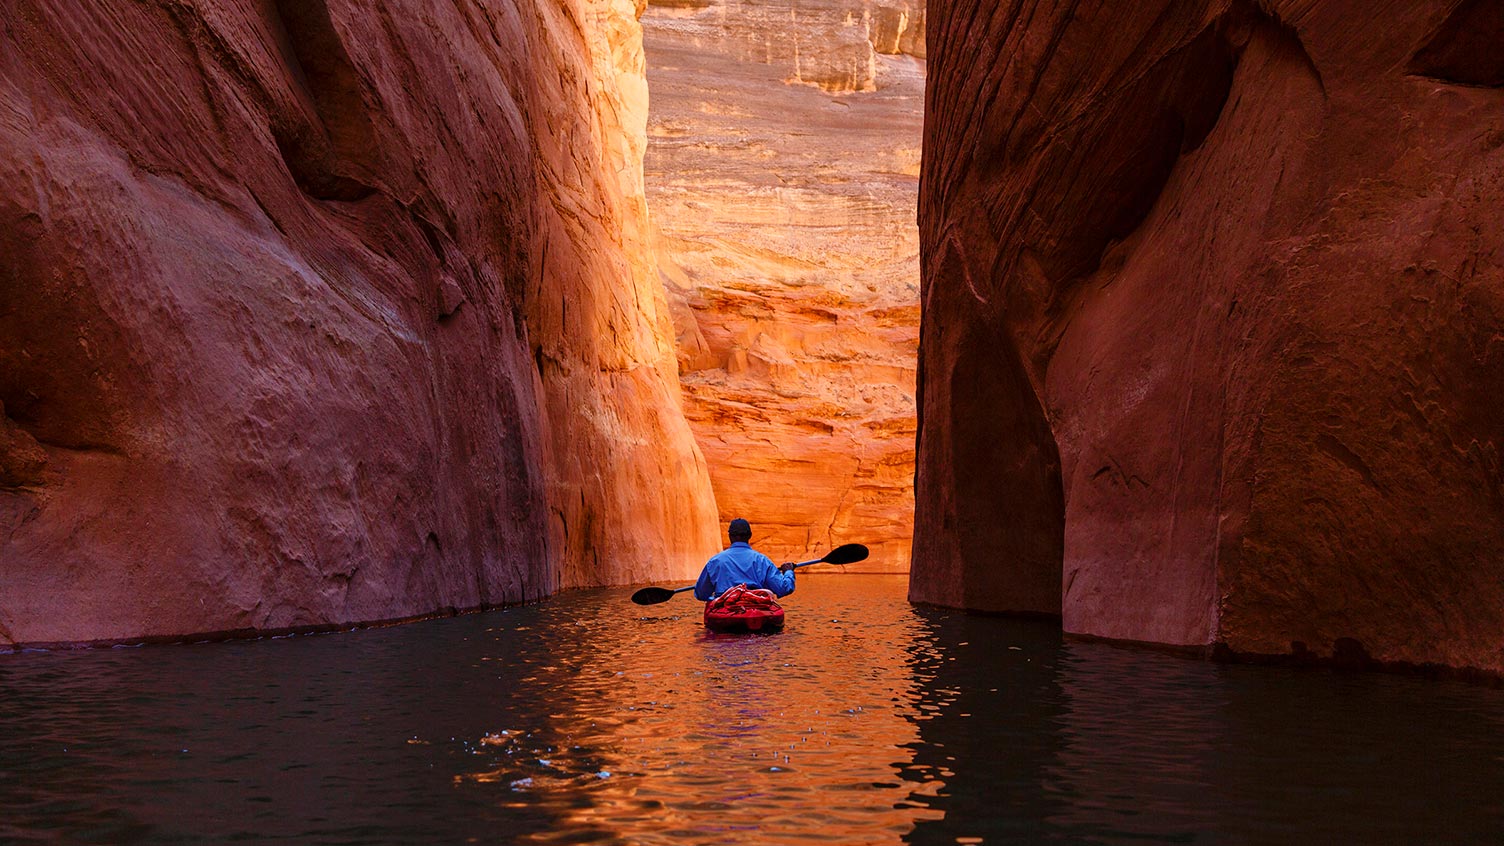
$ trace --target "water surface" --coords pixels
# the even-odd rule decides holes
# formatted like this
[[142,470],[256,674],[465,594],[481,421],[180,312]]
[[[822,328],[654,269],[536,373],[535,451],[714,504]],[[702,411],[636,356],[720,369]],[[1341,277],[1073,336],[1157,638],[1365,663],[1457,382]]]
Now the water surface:
[[362,632],[246,642],[0,656],[0,842],[534,843],[1364,843],[1497,842],[1504,820],[1504,690],[1403,677],[1218,665],[1096,644],[1068,643],[1046,625],[910,607],[902,577],[808,576],[789,600],[789,628],[777,636],[712,636],[699,625],[699,605],[684,597],[647,609],[630,605],[627,590],[574,591],[537,606]]

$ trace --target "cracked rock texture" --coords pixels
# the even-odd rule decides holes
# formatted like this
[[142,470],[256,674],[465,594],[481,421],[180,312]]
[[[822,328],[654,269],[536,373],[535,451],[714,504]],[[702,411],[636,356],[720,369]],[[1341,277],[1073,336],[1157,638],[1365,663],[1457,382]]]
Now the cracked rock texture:
[[848,571],[906,571],[911,538],[914,417],[913,386],[918,317],[918,237],[915,225],[924,63],[910,54],[922,50],[923,6],[852,1],[655,3],[643,18],[653,102],[646,167],[660,268],[674,304],[686,414],[707,457],[723,523],[741,515],[754,523],[754,546],[778,560],[804,560],[845,541],[867,543],[873,557]]
[[669,313],[648,252],[640,164],[647,115],[636,6],[604,0],[363,3],[343,0],[3,1],[0,5],[0,405],[0,644],[111,640],[345,625],[533,599],[564,585],[686,576],[716,544],[714,511],[704,465],[680,414]]
[[1224,645],[1237,653],[1316,655],[1504,670],[1504,405],[1504,51],[1504,6],[1491,1],[1085,2],[1067,6],[939,0],[929,6],[930,71],[920,223],[925,276],[916,529],[911,595],[917,600],[983,609],[1061,614],[1068,632],[1177,645]]

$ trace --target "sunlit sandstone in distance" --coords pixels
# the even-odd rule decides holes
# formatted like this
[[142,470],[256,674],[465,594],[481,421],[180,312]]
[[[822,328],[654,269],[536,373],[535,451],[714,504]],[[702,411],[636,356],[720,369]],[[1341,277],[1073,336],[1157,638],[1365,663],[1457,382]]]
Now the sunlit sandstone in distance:
[[686,413],[709,463],[722,522],[742,516],[754,523],[754,545],[780,560],[814,556],[836,544],[856,540],[873,548],[863,570],[906,571],[911,537],[915,355],[918,315],[918,239],[914,224],[923,100],[924,9],[921,3],[826,0],[822,2],[652,2],[643,19],[652,100],[647,184],[660,268],[674,307]]

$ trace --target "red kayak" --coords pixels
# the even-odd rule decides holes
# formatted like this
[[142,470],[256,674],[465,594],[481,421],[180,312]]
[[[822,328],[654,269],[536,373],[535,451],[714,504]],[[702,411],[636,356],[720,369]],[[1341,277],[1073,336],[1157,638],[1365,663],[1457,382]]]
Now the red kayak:
[[786,621],[784,611],[771,591],[737,586],[730,589],[720,597],[707,603],[704,612],[704,622],[707,628],[717,632],[768,632],[780,630]]

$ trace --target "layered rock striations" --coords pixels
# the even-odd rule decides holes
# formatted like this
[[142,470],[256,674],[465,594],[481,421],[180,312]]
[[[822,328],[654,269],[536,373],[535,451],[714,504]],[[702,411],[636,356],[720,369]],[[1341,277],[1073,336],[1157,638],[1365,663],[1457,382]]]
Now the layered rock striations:
[[[559,548],[564,586],[634,583],[692,576],[720,545],[707,464],[686,424],[678,383],[674,323],[651,248],[643,170],[649,101],[639,16],[646,6],[633,0],[580,0],[569,16],[542,11],[556,53],[569,58],[535,65],[541,89],[536,96],[546,115],[531,128],[544,139],[568,127],[567,142],[541,163],[547,186],[536,295],[527,302],[527,321],[547,403],[545,435],[550,488],[551,536]],[[553,71],[572,67],[581,36],[569,31],[577,19],[583,27],[587,65],[574,76]],[[547,155],[556,145],[538,144]]]
[[922,6],[839,0],[824,3],[740,2],[656,4],[643,18],[653,100],[646,168],[660,267],[675,305],[686,413],[707,457],[723,522],[740,515],[754,522],[754,545],[779,560],[795,560],[843,542],[866,542],[874,553],[862,570],[906,571],[911,534],[914,417],[913,380],[918,317],[918,242],[913,220],[917,189],[924,63],[903,51],[923,22]]
[[930,8],[928,117],[920,212],[925,282],[913,599],[976,608],[1061,614],[1068,632],[1251,653],[1350,657],[1504,670],[1504,416],[1498,412],[1504,389],[1504,82],[1497,47],[1501,7],[1481,0],[1389,2],[1381,12],[1353,2],[1090,2],[1061,8],[948,0]]
[[602,0],[555,3],[146,2],[119,4],[9,0],[0,4],[0,522],[0,644],[111,640],[344,625],[538,598],[561,585],[685,575],[714,542],[714,516],[703,464],[679,413],[670,322],[647,254],[640,168],[644,108],[634,6]]

